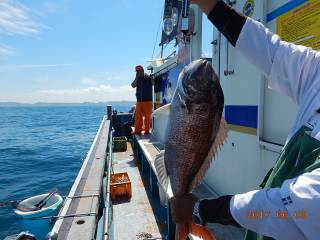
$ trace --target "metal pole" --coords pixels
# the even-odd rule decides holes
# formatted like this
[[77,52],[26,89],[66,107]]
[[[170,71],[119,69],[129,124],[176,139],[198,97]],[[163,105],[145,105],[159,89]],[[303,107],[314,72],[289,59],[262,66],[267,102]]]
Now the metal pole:
[[191,53],[190,61],[197,60],[195,59],[200,59],[202,56],[202,14],[203,16],[201,9],[197,6],[193,4],[194,5],[191,5],[192,10],[193,10],[195,22],[194,31],[193,35],[191,36],[191,40],[190,55]]
[[[107,182],[106,186],[107,188],[106,192],[105,211],[105,217],[104,230],[104,234],[103,238],[104,240],[108,240],[109,238],[109,234],[110,226],[112,226],[113,216],[114,215],[111,215],[111,223],[109,220],[109,214],[114,214],[113,213],[112,206],[112,202],[111,203],[110,201],[110,192],[109,190],[110,180],[112,169],[113,155],[112,142],[113,136],[113,132],[111,129],[110,134],[110,143],[109,141],[107,164],[108,162],[107,171]],[[111,213],[109,208],[110,206],[110,202],[111,204]]]
[[111,120],[112,116],[112,107],[113,106],[109,105],[107,107],[107,120]]
[[162,43],[161,48],[161,52],[160,57],[162,61],[163,56],[164,46]]

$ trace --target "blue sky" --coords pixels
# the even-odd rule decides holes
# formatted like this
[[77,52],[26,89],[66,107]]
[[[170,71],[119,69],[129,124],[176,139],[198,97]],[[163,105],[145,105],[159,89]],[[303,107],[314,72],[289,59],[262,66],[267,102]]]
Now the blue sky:
[[[0,102],[11,101],[34,103],[32,102],[92,102],[114,100],[134,100],[134,90],[129,86],[134,76],[134,66],[140,64],[147,66],[146,61],[151,58],[157,31],[162,13],[164,1],[160,0],[149,1],[145,0],[96,0],[92,1],[76,0],[0,0]],[[204,17],[204,54],[211,55],[211,26]],[[159,53],[160,49],[157,47],[155,53]],[[157,46],[161,35],[161,31],[157,41]]]

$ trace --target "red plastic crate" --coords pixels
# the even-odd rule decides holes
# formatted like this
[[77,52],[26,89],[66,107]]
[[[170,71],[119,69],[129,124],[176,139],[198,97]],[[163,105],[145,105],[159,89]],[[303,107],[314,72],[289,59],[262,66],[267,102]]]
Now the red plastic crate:
[[131,187],[131,182],[129,176],[127,172],[123,172],[119,173],[111,174],[110,189],[110,195],[113,202],[118,196],[124,196],[130,198],[131,198],[132,194]]

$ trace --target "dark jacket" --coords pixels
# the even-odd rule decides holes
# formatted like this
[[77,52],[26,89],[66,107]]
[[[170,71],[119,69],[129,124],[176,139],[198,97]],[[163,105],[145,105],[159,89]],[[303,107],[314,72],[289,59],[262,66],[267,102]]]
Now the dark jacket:
[[136,95],[137,101],[137,102],[152,101],[152,83],[151,78],[149,75],[145,74],[146,75],[142,78],[137,79]]

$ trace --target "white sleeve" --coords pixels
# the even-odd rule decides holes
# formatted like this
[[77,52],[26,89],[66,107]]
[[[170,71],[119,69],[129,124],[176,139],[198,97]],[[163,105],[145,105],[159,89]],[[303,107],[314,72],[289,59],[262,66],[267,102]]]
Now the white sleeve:
[[307,239],[297,226],[292,218],[290,217],[284,219],[281,214],[285,214],[286,209],[281,199],[280,188],[272,188],[270,189],[264,189],[236,195],[231,199],[230,206],[230,211],[234,219],[243,227],[263,235],[271,237],[275,239],[287,240],[300,240]]
[[299,104],[307,93],[312,87],[314,79],[319,79],[314,77],[317,72],[320,58],[319,52],[314,51],[309,48],[285,42],[280,40],[279,36],[271,32],[260,23],[250,18],[248,18],[241,32],[236,45],[236,48],[246,56],[250,62],[256,66],[269,80],[269,87],[275,90],[279,91],[292,98],[295,103]]
[[316,169],[309,173],[305,173],[294,179],[286,180],[282,185],[280,190],[282,199],[284,200],[285,206],[288,211],[290,215],[295,216],[293,219],[298,227],[303,232],[307,239],[312,240],[318,240],[320,235],[320,169]]

